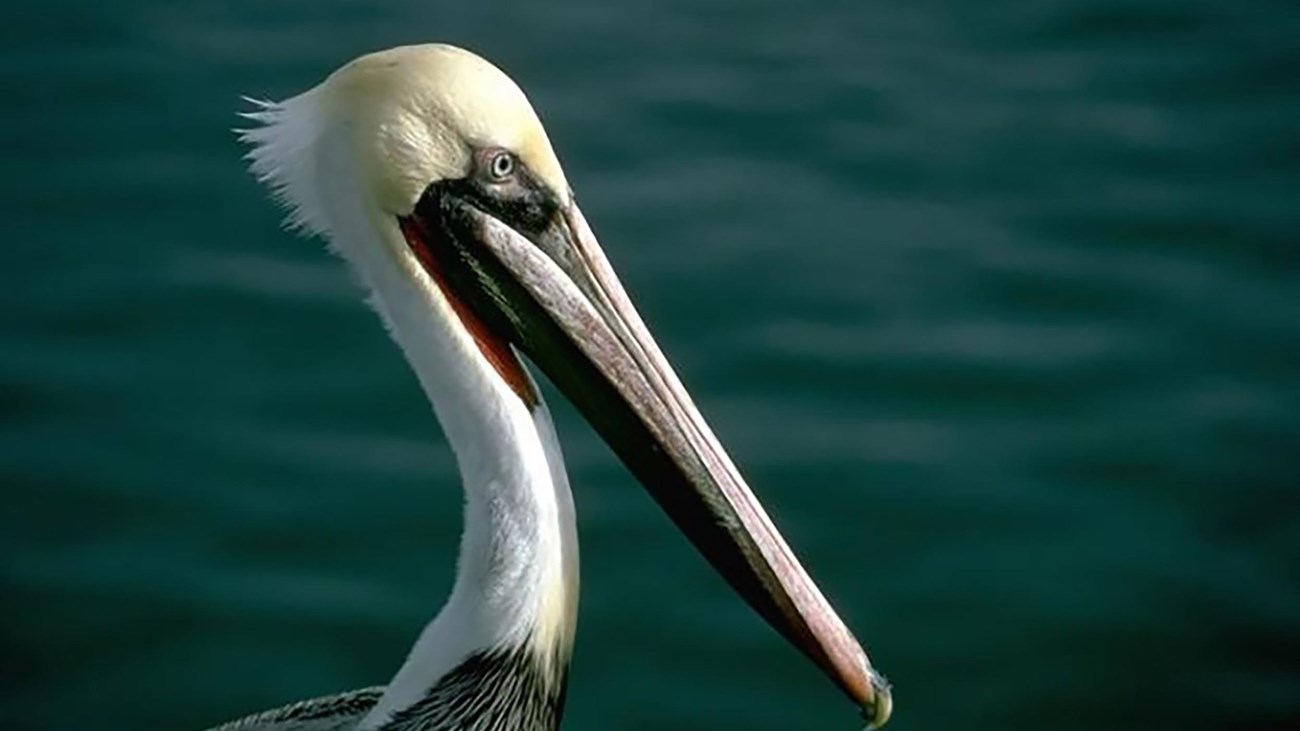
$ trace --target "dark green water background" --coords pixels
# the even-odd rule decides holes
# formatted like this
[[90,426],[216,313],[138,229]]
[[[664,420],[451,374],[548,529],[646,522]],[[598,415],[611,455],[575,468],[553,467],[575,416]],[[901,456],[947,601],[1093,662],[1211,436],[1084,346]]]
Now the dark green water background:
[[[1300,715],[1300,44],[1300,13],[1292,3],[1143,0],[762,2],[193,2],[55,0],[6,4],[0,12],[0,212],[3,224],[0,476],[1,725],[6,731],[192,729],[287,700],[385,681],[448,590],[459,531],[459,485],[452,458],[415,381],[336,260],[278,229],[279,214],[244,170],[231,132],[241,93],[276,99],[302,90],[359,52],[426,39],[466,44],[501,64],[528,90],[613,261],[706,414],[811,570],[896,684],[898,731],[996,729],[1284,729]],[[580,508],[584,591],[566,729],[856,729],[851,706],[724,587],[567,404],[552,394]]]

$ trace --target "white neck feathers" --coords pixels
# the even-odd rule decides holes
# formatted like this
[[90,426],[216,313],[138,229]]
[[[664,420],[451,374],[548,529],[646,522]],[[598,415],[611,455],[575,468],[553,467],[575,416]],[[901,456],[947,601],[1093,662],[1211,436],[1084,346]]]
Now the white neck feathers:
[[549,412],[542,401],[528,407],[487,361],[447,299],[406,245],[396,218],[368,205],[358,190],[352,151],[342,136],[314,125],[317,89],[254,114],[266,126],[244,133],[253,146],[253,168],[295,211],[292,221],[328,238],[334,248],[348,260],[371,293],[371,301],[413,367],[456,456],[465,490],[465,522],[455,586],[445,606],[425,629],[404,664],[360,728],[375,728],[397,711],[414,704],[446,674],[476,652],[531,645],[560,678],[569,657],[576,618],[578,575],[577,543],[571,494]]
[[541,401],[530,409],[487,362],[441,293],[420,271],[420,279],[402,279],[375,287],[375,306],[381,310],[417,374],[456,455],[465,491],[464,526],[455,585],[444,608],[422,633],[406,661],[369,718],[379,720],[419,700],[441,678],[473,653],[496,648],[531,645],[558,675],[568,662],[576,619],[578,576],[576,527],[571,493],[549,412]]

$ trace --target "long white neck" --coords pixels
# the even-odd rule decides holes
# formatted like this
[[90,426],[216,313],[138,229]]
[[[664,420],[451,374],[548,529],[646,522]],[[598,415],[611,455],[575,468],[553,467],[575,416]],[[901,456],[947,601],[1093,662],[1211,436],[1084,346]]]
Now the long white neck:
[[415,371],[456,456],[465,492],[464,527],[455,586],[445,606],[425,629],[377,705],[359,727],[376,728],[394,713],[418,703],[442,678],[474,654],[504,649],[532,650],[555,682],[562,683],[571,649],[576,618],[578,579],[577,541],[572,497],[550,415],[539,395],[536,405],[527,405],[489,364],[442,292],[408,252],[395,219],[357,216],[334,222],[332,241],[353,264],[374,295],[374,302]]
[[[358,728],[372,730],[396,712],[411,708],[480,654],[528,652],[529,682],[546,684],[554,702],[541,715],[556,722],[576,618],[578,577],[577,544],[572,499],[550,416],[539,397],[527,405],[487,360],[439,286],[417,261],[391,212],[384,213],[379,199],[394,200],[361,182],[372,178],[357,160],[374,160],[373,146],[390,136],[404,145],[432,145],[419,160],[430,163],[439,159],[437,141],[400,122],[358,136],[357,128],[374,97],[349,97],[399,66],[394,63],[363,67],[358,78],[331,80],[285,102],[264,104],[247,116],[261,125],[240,134],[250,146],[251,169],[291,209],[290,222],[325,237],[348,260],[372,294],[372,301],[413,367],[456,456],[465,491],[465,522],[456,581],[448,602],[421,635],[379,702]],[[462,693],[460,711],[482,714],[477,700]],[[389,180],[434,180],[433,170],[421,170]],[[406,112],[401,121],[420,117]],[[496,701],[511,700],[505,692]],[[501,668],[509,676],[514,666]]]

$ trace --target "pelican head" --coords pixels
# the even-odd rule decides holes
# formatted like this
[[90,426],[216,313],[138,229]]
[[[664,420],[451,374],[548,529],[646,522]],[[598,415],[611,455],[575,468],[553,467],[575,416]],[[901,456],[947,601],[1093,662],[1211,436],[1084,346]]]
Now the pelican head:
[[[494,431],[467,418],[477,389],[501,396],[499,411],[532,413],[542,408],[538,390],[518,357],[525,354],[569,398],[707,560],[760,615],[826,673],[879,727],[892,710],[888,685],[795,557],[713,434],[641,320],[582,214],[546,133],[522,90],[495,66],[470,52],[442,44],[393,48],[358,58],[306,93],[248,114],[262,126],[244,132],[254,171],[289,208],[291,224],[326,238],[359,274],[428,392],[464,471],[488,470],[474,441],[492,439]],[[572,633],[577,568],[534,594],[532,631],[567,662]],[[561,618],[539,623],[534,615],[549,613]]]

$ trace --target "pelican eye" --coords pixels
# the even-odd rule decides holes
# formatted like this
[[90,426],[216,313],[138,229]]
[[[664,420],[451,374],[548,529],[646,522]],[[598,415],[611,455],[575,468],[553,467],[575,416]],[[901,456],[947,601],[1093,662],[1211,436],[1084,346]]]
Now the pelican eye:
[[499,151],[492,156],[489,163],[489,172],[492,178],[497,181],[503,181],[511,176],[515,170],[515,161],[513,156],[509,152]]

